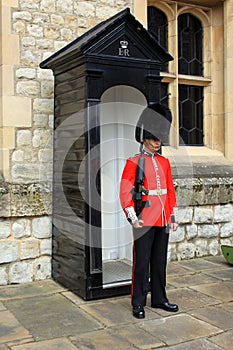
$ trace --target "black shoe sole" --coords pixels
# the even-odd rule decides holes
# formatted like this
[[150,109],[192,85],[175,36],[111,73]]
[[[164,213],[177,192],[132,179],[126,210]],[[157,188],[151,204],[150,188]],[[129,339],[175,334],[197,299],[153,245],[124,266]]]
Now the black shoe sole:
[[141,315],[133,314],[134,317],[138,319],[144,319],[145,317],[145,315]]

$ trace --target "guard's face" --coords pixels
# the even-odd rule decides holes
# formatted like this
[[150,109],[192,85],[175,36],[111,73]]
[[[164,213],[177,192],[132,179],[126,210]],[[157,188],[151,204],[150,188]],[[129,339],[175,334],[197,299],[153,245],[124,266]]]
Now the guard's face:
[[144,140],[144,146],[149,152],[154,153],[158,152],[161,146],[161,141],[159,139],[155,138],[152,138]]

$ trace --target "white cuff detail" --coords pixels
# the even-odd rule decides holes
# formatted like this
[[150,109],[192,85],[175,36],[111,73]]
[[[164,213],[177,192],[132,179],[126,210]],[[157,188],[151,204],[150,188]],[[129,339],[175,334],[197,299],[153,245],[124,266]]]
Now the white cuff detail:
[[135,212],[134,207],[130,206],[132,207],[129,207],[125,208],[125,212],[126,210],[128,217],[127,215],[127,219],[132,225],[135,224],[138,220],[138,219]]

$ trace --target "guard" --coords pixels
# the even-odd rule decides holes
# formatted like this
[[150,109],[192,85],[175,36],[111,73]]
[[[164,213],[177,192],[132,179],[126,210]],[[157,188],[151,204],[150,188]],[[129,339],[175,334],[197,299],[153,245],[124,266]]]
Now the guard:
[[161,104],[157,103],[145,108],[139,118],[136,128],[135,135],[136,141],[140,143],[140,154],[128,159],[125,165],[122,175],[120,189],[120,196],[121,204],[127,219],[133,227],[133,260],[132,277],[131,300],[133,311],[133,316],[137,318],[144,318],[145,314],[144,307],[146,303],[148,291],[151,290],[151,308],[160,308],[172,312],[178,311],[178,306],[174,304],[169,303],[166,293],[166,280],[167,252],[170,230],[175,231],[178,226],[175,215],[176,202],[176,198],[169,160],[159,153],[162,143],[167,142],[172,118],[169,108]]

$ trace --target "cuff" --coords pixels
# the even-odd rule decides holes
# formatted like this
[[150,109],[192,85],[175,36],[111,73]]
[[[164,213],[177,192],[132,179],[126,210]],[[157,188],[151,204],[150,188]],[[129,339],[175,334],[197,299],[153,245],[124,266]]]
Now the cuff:
[[129,221],[131,225],[135,224],[138,220],[138,219],[135,212],[134,207],[130,206],[132,207],[129,207],[125,208],[125,210],[127,214],[127,220]]
[[177,215],[177,208],[174,208],[173,213],[172,215],[171,213],[171,223],[177,223],[178,222]]

